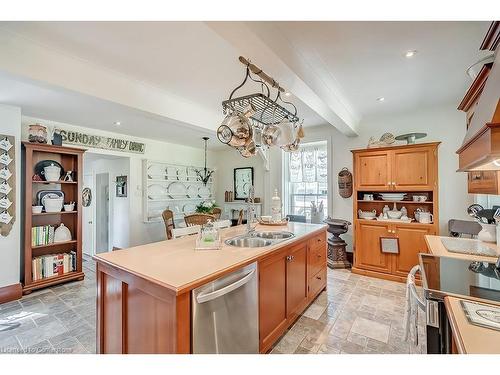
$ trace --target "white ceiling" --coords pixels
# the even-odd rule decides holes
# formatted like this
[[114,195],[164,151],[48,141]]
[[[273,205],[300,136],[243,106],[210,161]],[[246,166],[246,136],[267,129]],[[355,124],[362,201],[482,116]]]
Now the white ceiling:
[[[470,81],[465,73],[466,68],[471,65],[486,52],[479,51],[479,46],[491,22],[274,22],[272,32],[280,32],[301,56],[310,63],[310,69],[322,72],[322,78],[331,84],[337,83],[354,108],[364,116],[410,111],[423,107],[450,104],[457,106]],[[418,50],[417,54],[411,59],[404,57],[404,53],[409,50]],[[265,26],[263,22],[256,22],[253,27],[260,30]],[[386,98],[383,103],[376,101],[380,96]]]
[[[27,115],[106,130],[191,145],[196,145],[201,134],[216,130],[218,123],[212,119],[222,118],[221,103],[242,79],[244,71],[237,58],[248,41],[244,35],[239,41],[243,48],[227,40],[205,22],[0,22],[0,28],[58,52],[162,89],[214,114],[204,130],[182,122],[48,84],[19,78],[5,72],[0,75],[0,102],[19,105]],[[245,27],[275,52],[273,59],[278,59],[289,67],[294,77],[274,77],[283,82],[305,81],[329,106],[330,92],[356,117],[399,112],[443,104],[456,105],[468,84],[465,69],[481,56],[478,47],[488,27],[487,22],[246,22]],[[297,98],[302,93],[295,92],[293,98],[306,127],[328,123],[325,119]],[[412,59],[403,58],[404,51],[415,48],[419,53]],[[112,125],[118,119],[124,124],[118,129]],[[382,103],[375,101],[380,95],[387,99]],[[323,92],[319,89],[318,83],[323,84]]]
[[[204,129],[197,128],[185,123],[181,123],[140,111],[136,109],[109,102],[86,95],[29,82],[18,77],[14,77],[0,72],[0,103],[21,106],[23,115],[42,119],[88,127],[92,129],[98,129],[116,132],[133,136],[158,140],[195,147],[203,147],[203,142],[201,138],[206,135],[212,138],[208,143],[210,149],[221,149],[226,146],[215,140],[215,134]],[[120,121],[120,126],[113,125],[116,121]],[[46,122],[50,126],[50,121]]]

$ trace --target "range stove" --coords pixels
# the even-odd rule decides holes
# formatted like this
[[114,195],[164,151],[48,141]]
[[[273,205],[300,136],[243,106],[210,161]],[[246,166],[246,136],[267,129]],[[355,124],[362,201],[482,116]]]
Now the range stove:
[[451,332],[444,304],[444,296],[453,296],[479,300],[487,303],[493,301],[500,302],[500,270],[495,262],[480,262],[448,257],[442,257],[425,254],[420,254],[420,264],[424,294],[426,301],[426,313],[427,353],[451,353]]

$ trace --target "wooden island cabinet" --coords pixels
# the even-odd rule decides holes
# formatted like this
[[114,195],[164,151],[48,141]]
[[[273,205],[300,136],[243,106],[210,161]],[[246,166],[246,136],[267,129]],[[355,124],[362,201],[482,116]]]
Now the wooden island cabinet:
[[[418,265],[418,254],[427,250],[424,236],[438,234],[438,142],[371,149],[353,150],[354,180],[354,213],[354,261],[353,272],[391,280],[404,282],[408,273],[414,265]],[[375,211],[378,218],[386,205],[392,210],[395,206],[397,210],[406,209],[409,217],[413,219],[418,211],[432,212],[433,223],[405,222],[398,220],[368,220],[358,218],[358,210],[367,211]],[[383,200],[379,194],[400,192],[406,194],[403,200],[394,202]],[[397,239],[397,252],[391,252],[382,248],[382,239]],[[426,201],[414,201],[413,196],[426,196]],[[364,200],[364,194],[374,195],[374,200]]]
[[[224,245],[221,250],[208,251],[193,251],[195,239],[190,236],[95,256],[97,263],[97,353],[188,353],[192,352],[191,323],[191,294],[193,289],[254,262],[258,264],[259,344],[260,353],[267,353],[291,325],[326,287],[327,258],[326,225],[289,223],[288,227],[281,227],[277,230],[287,230],[296,234],[293,239],[262,248],[236,248]],[[240,226],[221,230],[224,238],[242,234],[244,227]],[[269,227],[259,228],[267,231]]]

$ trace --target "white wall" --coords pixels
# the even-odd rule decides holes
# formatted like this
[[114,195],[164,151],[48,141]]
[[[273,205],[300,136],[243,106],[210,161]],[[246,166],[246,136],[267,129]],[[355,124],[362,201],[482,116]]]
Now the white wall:
[[10,135],[15,137],[16,157],[15,156],[16,170],[16,198],[15,196],[16,210],[15,221],[12,229],[8,236],[4,237],[0,235],[0,288],[6,286],[20,283],[21,232],[21,187],[21,108],[10,106],[0,104],[0,134]]
[[222,207],[224,203],[224,195],[225,191],[234,191],[233,173],[235,168],[253,167],[254,171],[254,179],[255,197],[260,197],[264,201],[264,185],[266,172],[264,166],[262,158],[258,156],[247,158],[242,157],[237,150],[228,147],[223,150],[215,152],[216,155],[215,160],[217,166],[216,179],[216,186],[217,186],[215,199],[218,205]]
[[[427,142],[438,141],[442,142],[439,148],[439,188],[440,230],[442,234],[447,234],[447,221],[452,218],[470,219],[466,213],[467,206],[473,202],[473,196],[467,193],[467,174],[455,172],[458,167],[458,157],[455,152],[461,144],[465,134],[465,115],[457,110],[454,105],[423,109],[413,113],[405,113],[367,118],[363,119],[359,125],[359,137],[347,137],[328,125],[305,129],[306,136],[303,143],[326,140],[328,144],[329,156],[328,160],[330,173],[329,184],[330,191],[328,212],[331,216],[352,221],[353,215],[352,198],[344,199],[338,193],[337,174],[344,167],[348,167],[352,172],[352,149],[366,148],[370,136],[380,137],[384,132],[392,132],[395,136],[411,132],[425,132],[429,135],[418,142]],[[281,184],[281,173],[282,153],[278,150],[273,150],[271,157],[271,169],[270,173],[271,185]],[[348,243],[352,244],[352,226],[350,230],[344,237]]]
[[[116,132],[109,132],[91,129],[47,120],[23,117],[22,121],[23,125],[23,139],[27,139],[27,125],[31,123],[38,122],[48,126],[55,126],[59,128],[84,132],[111,137],[125,138],[146,144],[146,150],[144,154],[132,154],[106,150],[92,149],[92,152],[107,155],[111,155],[126,156],[130,157],[129,192],[130,200],[130,213],[129,217],[130,231],[130,246],[134,246],[159,241],[165,239],[164,223],[143,223],[142,194],[142,160],[147,159],[161,161],[175,164],[186,165],[203,166],[204,160],[203,142],[200,137],[200,148],[196,148],[170,143],[156,141],[149,139],[125,136]],[[213,152],[208,151],[208,167],[215,168],[215,157]]]

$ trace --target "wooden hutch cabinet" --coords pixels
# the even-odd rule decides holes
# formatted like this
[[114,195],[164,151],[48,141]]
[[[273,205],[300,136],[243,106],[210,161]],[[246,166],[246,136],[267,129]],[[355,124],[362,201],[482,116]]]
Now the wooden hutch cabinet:
[[[371,149],[353,150],[354,178],[354,261],[353,272],[403,282],[411,268],[418,263],[418,254],[427,251],[425,235],[438,233],[438,142],[432,143],[418,144]],[[370,220],[358,218],[358,210],[369,211],[375,210],[378,217],[386,204],[392,210],[395,204],[398,210],[405,206],[411,219],[419,209],[432,213],[435,220],[429,224],[423,224],[416,221],[404,222],[397,220]],[[396,238],[398,242],[398,253],[382,252],[381,238]],[[379,194],[385,192],[407,192],[404,200],[395,202],[382,200]],[[428,199],[424,202],[413,201],[413,195],[425,195]],[[374,200],[364,200],[364,194],[374,194]]]

